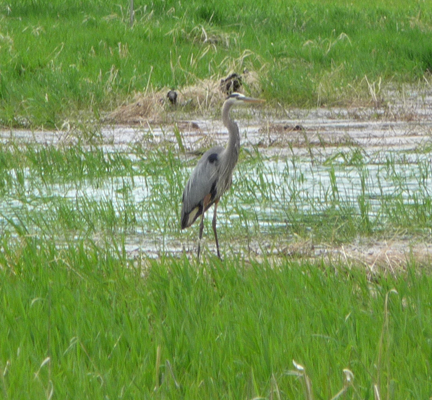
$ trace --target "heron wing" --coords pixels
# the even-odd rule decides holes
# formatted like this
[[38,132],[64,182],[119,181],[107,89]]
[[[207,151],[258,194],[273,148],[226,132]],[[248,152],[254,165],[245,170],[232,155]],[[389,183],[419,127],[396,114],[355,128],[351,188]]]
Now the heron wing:
[[218,196],[216,189],[219,173],[219,156],[224,149],[223,147],[218,146],[206,151],[193,171],[189,180],[187,183],[183,193],[183,203],[181,219],[181,225],[182,229],[192,225],[195,220],[202,214],[204,205],[204,199],[207,195],[211,195],[210,203],[207,208],[211,205]]

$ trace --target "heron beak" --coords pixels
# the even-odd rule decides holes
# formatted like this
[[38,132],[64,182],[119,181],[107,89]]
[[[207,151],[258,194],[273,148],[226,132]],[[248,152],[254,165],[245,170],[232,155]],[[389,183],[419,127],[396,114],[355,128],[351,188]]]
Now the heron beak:
[[267,100],[261,99],[257,99],[249,97],[244,97],[240,99],[242,100],[240,101],[247,103],[263,103]]

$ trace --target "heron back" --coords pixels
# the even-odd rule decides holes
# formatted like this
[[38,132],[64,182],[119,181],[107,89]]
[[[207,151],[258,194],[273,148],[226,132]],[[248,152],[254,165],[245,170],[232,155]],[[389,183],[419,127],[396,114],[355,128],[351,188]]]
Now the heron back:
[[[221,166],[221,155],[224,151],[223,147],[217,146],[205,152],[195,168],[184,190],[182,199],[183,203],[181,218],[181,225],[182,229],[191,226],[197,218],[211,206],[223,193],[227,189],[219,184],[226,180],[222,175]],[[210,199],[204,211],[204,199],[210,194]]]

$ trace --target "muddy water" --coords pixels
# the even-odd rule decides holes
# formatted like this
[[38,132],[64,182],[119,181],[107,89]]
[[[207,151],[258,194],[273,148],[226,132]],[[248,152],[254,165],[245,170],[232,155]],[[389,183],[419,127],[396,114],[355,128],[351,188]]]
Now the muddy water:
[[[270,112],[263,110],[248,110],[233,114],[239,123],[243,148],[250,151],[257,149],[265,158],[264,173],[268,175],[265,180],[276,187],[273,197],[283,196],[285,185],[297,185],[296,208],[301,212],[317,211],[326,207],[325,198],[336,183],[339,200],[350,204],[359,213],[359,197],[365,196],[369,199],[370,215],[378,211],[383,197],[399,195],[406,199],[412,198],[412,194],[421,191],[423,196],[432,196],[432,174],[428,149],[432,147],[432,96],[417,98],[414,93],[403,101],[393,104],[387,104],[385,108],[368,108],[293,110]],[[173,124],[144,123],[138,126],[111,126],[103,127],[98,139],[106,152],[121,151],[127,153],[131,145],[139,143],[148,147],[150,152],[154,147],[169,143],[178,144],[174,130],[179,129],[187,157],[193,157],[192,152],[203,150],[215,144],[224,145],[227,139],[227,131],[219,120],[184,118]],[[156,234],[145,229],[145,221],[149,216],[144,209],[137,224],[142,227],[128,237],[126,247],[129,252],[158,256],[161,252],[176,253],[195,250],[195,232],[180,237],[176,231]],[[52,144],[56,145],[73,143],[77,137],[71,132],[65,132],[12,130],[0,132],[0,142]],[[65,197],[73,199],[81,195],[94,199],[115,198],[114,193],[125,184],[124,179],[119,179],[117,188],[115,179],[106,187],[82,189],[57,188]],[[277,206],[260,209],[260,198],[257,194],[256,209],[262,233],[287,220],[282,207]],[[133,184],[132,199],[137,202],[149,195],[148,183],[135,176]],[[219,223],[228,226],[237,218],[235,205],[227,204],[220,214]],[[19,204],[8,203],[2,206],[3,215],[12,215]],[[362,163],[367,162],[366,174],[356,167],[356,155],[360,154]],[[295,159],[295,173],[292,179],[284,175],[293,159]],[[240,166],[238,173],[241,179],[256,179]],[[419,160],[424,163],[425,174],[421,175],[415,167],[410,170],[409,165],[416,166]],[[385,167],[389,159],[397,160],[391,172]],[[407,244],[398,242],[398,252]],[[262,245],[255,244],[261,252]],[[339,162],[340,168],[334,168]],[[254,246],[253,240],[248,246]],[[378,245],[378,251],[384,247]]]

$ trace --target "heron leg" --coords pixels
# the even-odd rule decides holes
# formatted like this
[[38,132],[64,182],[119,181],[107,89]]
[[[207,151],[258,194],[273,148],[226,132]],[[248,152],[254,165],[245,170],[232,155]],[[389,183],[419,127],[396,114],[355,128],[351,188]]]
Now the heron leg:
[[209,202],[211,198],[211,196],[210,194],[206,196],[203,201],[203,210],[201,216],[200,226],[199,233],[198,252],[197,257],[199,261],[200,253],[200,246],[203,233],[204,223],[204,219],[205,211]]
[[219,200],[216,200],[214,204],[214,214],[212,224],[213,229],[214,233],[217,250],[217,254],[219,259],[221,259],[218,241],[217,230],[216,224],[217,216],[217,208]]

